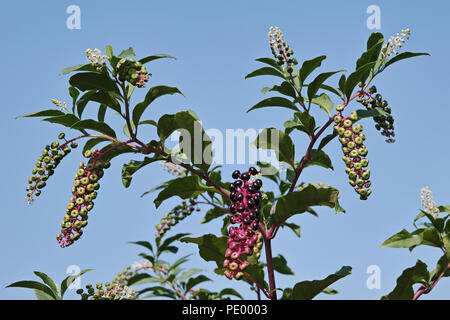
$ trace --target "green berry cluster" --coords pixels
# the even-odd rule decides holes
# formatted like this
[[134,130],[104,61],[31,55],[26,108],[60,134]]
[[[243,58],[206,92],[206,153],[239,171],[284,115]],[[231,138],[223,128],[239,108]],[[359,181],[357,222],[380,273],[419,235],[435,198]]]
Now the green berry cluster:
[[[71,152],[71,148],[76,148],[77,144],[74,142],[70,143],[66,141],[62,144],[58,141],[53,141],[50,145],[46,145],[42,153],[38,158],[35,168],[32,171],[32,176],[28,179],[29,184],[26,188],[27,194],[25,199],[31,204],[34,200],[33,196],[39,197],[42,189],[46,186],[46,182],[54,173],[54,171],[64,157]],[[62,133],[57,137],[61,140],[65,140],[65,135]]]
[[97,197],[97,191],[100,187],[98,180],[102,177],[104,173],[103,169],[109,168],[110,162],[103,162],[101,153],[97,149],[85,151],[84,156],[91,159],[87,164],[80,162],[79,167],[75,176],[75,182],[72,191],[72,196],[66,209],[66,213],[61,224],[62,228],[61,232],[57,234],[57,239],[61,247],[65,247],[70,245],[75,241],[79,239],[83,232],[81,229],[87,225],[88,213],[94,206],[93,200]]
[[82,300],[132,300],[136,299],[135,289],[129,287],[124,284],[112,283],[107,282],[103,285],[102,283],[98,283],[94,288],[92,284],[86,285],[86,293],[83,289],[79,289],[75,292],[80,295]]
[[293,72],[293,65],[297,65],[298,61],[291,56],[295,53],[284,40],[284,36],[280,29],[271,27],[269,33],[269,42],[271,50],[273,55],[277,60],[279,66],[286,64],[288,74]]
[[[394,128],[394,119],[390,112],[392,112],[390,107],[388,107],[388,101],[384,100],[381,94],[377,93],[377,89],[374,85],[366,92],[362,92],[362,95],[356,99],[359,102],[363,105],[368,109],[379,108],[387,114],[385,115],[376,116],[373,118],[376,124],[375,123],[375,128],[379,131],[381,131],[381,134],[386,137],[386,143],[392,143],[396,140],[392,138],[395,137]],[[372,95],[376,94],[375,96]]]
[[340,108],[337,108],[339,112],[334,118],[335,125],[334,128],[339,136],[339,140],[342,145],[342,150],[344,154],[342,158],[346,165],[346,172],[349,177],[349,184],[354,187],[356,192],[360,195],[360,200],[366,200],[372,191],[369,188],[371,184],[369,180],[370,176],[370,169],[366,169],[370,161],[364,157],[368,154],[368,150],[364,144],[365,136],[362,132],[363,128],[361,124],[354,124],[359,118],[354,110],[349,117],[343,118]]
[[170,230],[170,228],[177,224],[186,217],[190,215],[194,210],[198,211],[200,210],[196,205],[195,199],[190,199],[189,202],[184,201],[179,205],[172,209],[170,213],[166,215],[164,215],[159,224],[154,227],[156,227],[155,236],[158,237],[163,237],[166,232]]
[[114,75],[118,74],[120,82],[127,81],[131,84],[140,88],[145,87],[147,82],[149,78],[149,74],[146,69],[139,61],[135,61],[134,59],[130,59],[122,58],[119,63],[116,69],[117,70]]

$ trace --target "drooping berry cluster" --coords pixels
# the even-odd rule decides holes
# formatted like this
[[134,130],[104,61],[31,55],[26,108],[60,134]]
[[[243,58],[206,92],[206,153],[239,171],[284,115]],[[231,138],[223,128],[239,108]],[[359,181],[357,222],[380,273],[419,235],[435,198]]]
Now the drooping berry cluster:
[[229,218],[232,224],[239,224],[239,226],[232,226],[229,230],[229,237],[227,240],[228,247],[225,253],[224,267],[226,268],[225,275],[230,279],[234,278],[239,279],[243,276],[243,272],[248,266],[248,261],[241,260],[241,255],[243,254],[248,256],[254,254],[254,249],[261,235],[258,231],[261,195],[262,180],[258,179],[251,179],[251,176],[256,176],[258,172],[255,167],[250,167],[248,171],[241,173],[237,170],[233,172],[232,176],[235,181],[230,184],[230,199],[232,203],[230,206],[230,211],[233,215]]
[[[25,200],[31,204],[34,200],[33,196],[38,196],[41,194],[41,190],[46,186],[46,182],[54,173],[54,171],[64,157],[71,152],[71,147],[76,149],[77,145],[74,141],[70,145],[67,141],[61,145],[59,141],[55,141],[46,146],[42,152],[42,155],[38,159],[35,167],[32,171],[32,176],[28,179],[29,184],[26,188],[27,194]],[[65,139],[64,133],[62,133],[57,137],[61,140]]]
[[342,115],[343,106],[339,105],[337,108],[339,114],[334,117],[335,124],[334,128],[340,137],[339,140],[342,145],[342,150],[344,154],[342,158],[346,165],[346,172],[349,177],[349,182],[351,186],[355,187],[355,191],[359,194],[361,200],[366,200],[372,191],[369,188],[371,184],[369,180],[370,176],[370,169],[365,168],[369,165],[369,160],[365,156],[369,153],[365,145],[364,146],[365,135],[361,132],[363,128],[361,124],[354,124],[359,118],[354,110],[349,117],[343,118]]
[[274,28],[275,27],[270,27],[269,35],[269,42],[271,49],[272,53],[277,60],[278,65],[282,65],[286,63],[287,68],[287,72],[292,73],[293,71],[293,65],[297,65],[298,63],[296,59],[291,57],[294,53],[294,52],[284,40],[284,35],[278,27]]
[[149,78],[149,74],[146,69],[139,61],[135,61],[134,59],[130,59],[122,58],[119,63],[119,65],[117,68],[117,72],[120,81],[127,81],[131,84],[140,88],[145,87],[147,82]]
[[361,96],[359,96],[356,100],[366,107],[368,109],[379,108],[387,114],[385,115],[376,116],[373,118],[376,124],[375,123],[375,128],[379,131],[381,131],[381,134],[387,138],[386,141],[388,143],[392,143],[396,140],[392,138],[395,137],[394,128],[394,119],[390,112],[392,112],[390,107],[388,107],[388,101],[382,99],[382,95],[378,93],[373,97],[374,94],[377,93],[377,89],[374,85],[366,92],[361,92]]
[[154,227],[156,227],[155,236],[158,237],[163,237],[166,232],[169,231],[172,226],[174,226],[186,217],[190,215],[194,210],[199,211],[200,209],[196,206],[196,202],[194,199],[190,199],[188,204],[185,200],[179,205],[172,209],[170,213],[166,215],[164,215],[159,224]]
[[99,180],[104,174],[103,168],[109,168],[110,164],[109,162],[103,162],[101,153],[96,148],[92,151],[88,150],[84,153],[85,158],[91,158],[87,164],[80,162],[78,171],[75,176],[75,182],[72,191],[72,196],[66,210],[66,214],[61,224],[62,228],[61,232],[57,234],[57,239],[61,247],[65,247],[70,245],[75,241],[79,239],[83,232],[81,229],[87,225],[88,213],[94,206],[93,200],[98,196],[96,190],[100,189]]

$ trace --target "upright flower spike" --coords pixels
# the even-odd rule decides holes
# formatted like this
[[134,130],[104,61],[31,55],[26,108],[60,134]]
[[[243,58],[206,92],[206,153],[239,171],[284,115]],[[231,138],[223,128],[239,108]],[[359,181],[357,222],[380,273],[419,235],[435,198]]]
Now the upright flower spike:
[[284,40],[284,35],[278,27],[274,28],[275,27],[270,27],[269,35],[269,43],[272,53],[280,66],[286,64],[286,69],[288,73],[293,73],[293,65],[297,65],[298,63],[296,59],[291,56],[295,53],[294,52]]
[[96,148],[92,151],[88,150],[84,153],[85,158],[91,158],[87,164],[80,162],[79,167],[75,176],[75,182],[72,191],[72,196],[66,210],[66,214],[61,224],[62,228],[61,232],[57,234],[57,240],[61,247],[66,247],[70,245],[75,241],[79,239],[83,232],[82,229],[88,224],[88,212],[91,211],[94,205],[93,200],[98,196],[96,191],[100,188],[99,181],[103,175],[103,169],[109,168],[110,163],[102,160],[102,155]]
[[[32,171],[32,175],[28,181],[29,185],[25,188],[27,192],[25,200],[30,204],[33,203],[35,195],[37,197],[41,195],[42,189],[46,186],[46,182],[54,173],[54,171],[64,157],[72,151],[70,147],[74,147],[71,143],[68,147],[69,142],[61,143],[59,141],[55,141],[45,147],[37,160],[35,167]],[[62,132],[57,138],[61,140],[65,140],[65,136]]]
[[424,211],[431,215],[435,218],[438,218],[439,214],[439,209],[436,203],[433,198],[432,191],[427,187],[423,188],[422,188],[420,193],[422,208],[423,206]]
[[405,29],[401,29],[401,33],[397,33],[395,37],[390,37],[390,38],[387,43],[383,46],[382,50],[383,58],[389,57],[393,55],[397,55],[398,54],[400,49],[403,47],[404,43],[409,37],[411,33],[409,28]]
[[91,64],[92,66],[96,67],[96,71],[101,71],[106,64],[107,55],[101,55],[101,51],[98,49],[91,50],[89,47],[86,51],[86,55],[87,59]]
[[229,218],[232,224],[239,224],[239,226],[232,226],[229,230],[229,237],[227,240],[228,247],[225,253],[224,267],[226,268],[225,275],[230,279],[234,278],[239,279],[243,276],[243,272],[247,267],[249,263],[241,259],[241,255],[251,255],[254,253],[259,254],[259,251],[255,253],[255,247],[261,240],[261,235],[258,230],[259,226],[259,220],[261,193],[262,181],[259,179],[250,180],[252,176],[256,176],[258,172],[254,167],[250,167],[248,171],[242,173],[237,170],[233,172],[232,176],[235,181],[230,186],[230,199],[232,203],[230,206],[230,210],[233,215]]
[[370,161],[364,157],[369,153],[366,147],[364,144],[365,136],[362,132],[363,128],[361,124],[353,124],[359,119],[355,111],[352,112],[350,116],[343,118],[342,113],[342,107],[338,105],[337,109],[339,114],[334,117],[335,126],[334,127],[339,136],[339,140],[342,145],[342,150],[344,154],[342,158],[346,165],[346,172],[349,177],[349,183],[360,196],[360,200],[366,200],[372,191],[369,188],[371,184],[369,180],[370,176],[370,169],[366,169]]

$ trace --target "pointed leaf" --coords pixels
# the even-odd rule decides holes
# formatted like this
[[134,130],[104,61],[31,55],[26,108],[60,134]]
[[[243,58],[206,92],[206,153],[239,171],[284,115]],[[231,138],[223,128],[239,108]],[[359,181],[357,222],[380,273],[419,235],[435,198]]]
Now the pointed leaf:
[[271,107],[280,107],[287,108],[292,110],[299,111],[299,110],[295,105],[294,103],[287,99],[282,97],[271,97],[273,98],[268,98],[261,101],[249,109],[248,108],[247,113],[253,110],[262,108]]

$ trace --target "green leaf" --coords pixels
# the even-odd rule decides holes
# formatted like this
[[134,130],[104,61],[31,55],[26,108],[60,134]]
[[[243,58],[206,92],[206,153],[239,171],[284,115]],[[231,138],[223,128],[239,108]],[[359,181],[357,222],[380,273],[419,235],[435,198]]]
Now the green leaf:
[[276,206],[275,212],[272,217],[275,224],[279,224],[293,215],[303,213],[313,206],[327,206],[333,208],[335,207],[339,192],[337,189],[330,187],[319,187],[313,184],[309,184],[300,191],[291,192],[284,196],[279,197]]
[[225,209],[217,207],[213,207],[213,208],[207,211],[204,217],[201,221],[200,223],[205,223],[210,222],[210,221],[220,217],[228,213],[229,211]]
[[78,73],[72,76],[69,80],[69,82],[72,86],[77,88],[82,91],[91,90],[95,89],[98,90],[104,90],[113,92],[120,93],[120,92],[114,81],[106,75],[102,73],[95,73],[89,72],[87,73]]
[[254,60],[260,62],[267,64],[280,71],[281,72],[283,72],[283,68],[277,63],[277,61],[271,58],[259,58]]
[[318,150],[319,150],[323,149],[326,145],[336,137],[337,137],[338,134],[334,131],[333,133],[326,136],[322,139],[319,145]]
[[85,151],[90,150],[95,146],[103,142],[110,141],[110,140],[103,138],[94,138],[87,140],[83,148],[83,155]]
[[257,148],[262,149],[271,149],[275,151],[278,160],[286,162],[290,164],[294,164],[295,152],[295,147],[291,139],[288,135],[281,131],[275,128],[266,128],[261,131],[254,142]]
[[430,227],[423,230],[422,239],[421,245],[427,245],[440,248],[443,246],[443,242],[440,235],[439,231],[434,227]]
[[164,240],[162,244],[157,246],[157,256],[158,256],[165,251],[171,251],[172,246],[169,246],[174,242],[180,240],[180,241],[184,240],[182,238],[188,235],[190,235],[190,233],[180,233],[178,234],[177,234]]
[[39,300],[56,300],[53,297],[44,292],[40,290],[35,289],[33,290],[38,301]]
[[184,96],[184,94],[175,87],[171,87],[162,85],[155,86],[150,88],[145,97],[144,101],[139,103],[134,107],[132,117],[134,125],[138,124],[142,115],[148,106],[156,99],[162,96],[167,95],[172,95],[178,93]]
[[16,119],[26,117],[51,117],[64,116],[65,114],[65,113],[59,110],[51,109],[47,110],[45,110],[31,113],[23,115],[16,117]]
[[273,264],[274,270],[282,274],[294,275],[294,272],[287,266],[287,262],[285,258],[280,254],[279,255],[273,258]]
[[132,175],[137,171],[147,165],[156,161],[159,161],[165,159],[164,157],[158,154],[155,154],[151,157],[145,157],[143,161],[131,160],[128,164],[124,164],[122,168],[122,182],[126,189],[130,186],[132,179]]
[[418,259],[414,267],[405,269],[401,275],[397,280],[397,284],[393,291],[387,295],[382,297],[383,300],[412,300],[414,294],[413,285],[417,283],[422,283],[426,282],[429,278],[429,273],[427,269],[427,265]]
[[235,290],[231,288],[225,288],[219,292],[219,294],[218,298],[222,298],[223,296],[230,295],[235,296],[243,300],[244,298]]
[[373,108],[375,109],[365,110],[361,109],[356,111],[357,114],[359,119],[371,117],[374,117],[384,115],[388,115],[385,111],[378,107]]
[[[136,153],[136,150],[131,147],[127,145],[121,145],[117,147],[118,143],[110,143],[102,148],[100,151],[101,153],[105,153],[102,158],[104,162],[109,161],[119,155],[127,153]],[[112,150],[111,149],[112,147],[116,148]]]
[[158,54],[154,55],[148,56],[139,60],[140,63],[144,64],[158,59],[164,58],[175,59],[176,61],[176,58],[172,56],[165,54]]
[[119,58],[123,58],[136,56],[134,49],[131,46],[127,49],[122,51],[117,57]]
[[50,296],[53,300],[57,300],[58,296],[52,291],[52,289],[45,285],[39,282],[35,281],[18,281],[7,286],[6,288],[12,287],[16,287],[27,288],[37,290],[42,292],[48,296]]
[[[195,166],[200,168],[202,171],[207,172],[212,160],[212,142],[211,140],[204,130],[198,117],[192,110],[178,112],[173,115],[163,115],[158,122],[158,135],[163,143],[175,131],[180,130],[181,132],[179,140],[179,145],[180,149],[188,160]],[[184,136],[186,132],[186,138]]]
[[307,93],[308,100],[312,100],[315,96],[320,87],[328,78],[337,73],[344,71],[345,70],[338,70],[340,71],[328,72],[319,74],[308,86]]
[[216,262],[218,268],[222,268],[223,264],[225,251],[227,247],[227,237],[217,237],[212,234],[207,234],[200,237],[195,238],[189,237],[183,238],[179,241],[187,243],[193,243],[197,244],[199,249],[199,253],[202,258],[207,261],[212,261]]
[[397,55],[389,60],[384,66],[382,70],[383,71],[390,65],[401,60],[410,58],[418,56],[426,55],[430,56],[430,54],[426,53],[418,53],[408,52],[404,52],[402,53]]
[[64,69],[60,72],[60,75],[65,75],[71,72],[76,71],[89,71],[96,72],[96,67],[90,64],[85,64],[83,65],[79,65],[68,67]]
[[343,73],[340,78],[338,83],[339,87],[339,89],[343,92],[345,92],[345,85],[346,81],[346,77]]
[[368,39],[367,44],[367,49],[369,49],[373,47],[379,43],[379,41],[383,39],[384,41],[384,37],[383,34],[378,32],[373,32]]
[[99,122],[104,122],[107,108],[107,106],[103,104],[101,104],[99,108],[97,117]]
[[158,283],[162,282],[162,280],[151,275],[147,273],[139,273],[134,275],[126,281],[128,286],[133,286],[140,285],[148,283]]
[[310,160],[306,163],[305,167],[311,166],[314,165],[320,166],[325,168],[334,170],[330,157],[322,150],[312,149],[310,153]]
[[332,284],[341,279],[352,273],[351,272],[352,268],[348,266],[343,266],[340,270],[333,274],[321,280],[307,281],[300,282],[295,285],[292,291],[291,299],[296,300],[310,300],[312,299]]
[[303,84],[306,79],[314,70],[320,66],[322,62],[327,57],[324,55],[317,57],[313,59],[304,61],[300,70],[299,71],[299,76],[301,85],[303,85]]
[[294,115],[294,119],[292,119],[292,118],[284,123],[285,128],[287,129],[286,132],[288,135],[293,129],[297,129],[306,133],[311,137],[313,136],[316,128],[315,123],[315,119],[306,111],[304,112],[296,112]]
[[156,208],[158,208],[163,201],[174,196],[177,196],[183,199],[195,198],[199,195],[204,192],[211,191],[216,191],[215,187],[209,187],[203,184],[197,176],[186,176],[180,178],[174,179],[168,182],[168,184],[158,195],[154,201]]
[[68,90],[69,90],[69,93],[72,98],[72,112],[74,112],[75,104],[76,106],[76,101],[80,93],[80,91],[74,87],[70,86]]
[[65,293],[68,288],[73,282],[74,281],[82,275],[90,271],[93,271],[93,269],[86,269],[81,271],[80,272],[80,273],[66,277],[61,283],[60,285],[61,291],[61,299],[62,299]]
[[80,120],[79,118],[72,114],[64,114],[64,115],[47,118],[46,118],[41,121],[46,121],[48,122],[60,124],[69,128],[73,128],[71,127]]
[[335,295],[339,293],[338,291],[332,288],[324,288],[326,289],[322,290],[322,293],[330,295]]
[[52,290],[56,297],[60,297],[58,295],[58,290],[57,286],[54,282],[49,276],[42,272],[36,271],[34,271],[34,274],[41,278],[44,283]]
[[367,42],[367,51],[363,53],[359,59],[357,61],[356,65],[356,69],[368,63],[377,61],[378,57],[379,59],[381,49],[384,42],[384,38],[382,34],[380,33],[372,33]]
[[295,99],[297,98],[295,90],[292,86],[291,84],[284,80],[280,86],[276,85],[275,84],[272,88],[266,87],[262,89],[262,93],[265,94],[268,92],[273,91],[278,92],[284,95],[286,95]]
[[194,278],[190,278],[187,283],[186,286],[186,292],[193,288],[195,286],[203,282],[209,281],[213,281],[204,275],[200,275]]
[[116,135],[113,129],[108,125],[104,122],[94,121],[96,120],[91,119],[87,119],[85,120],[81,120],[73,124],[71,127],[72,128],[80,130],[83,129],[87,129],[94,130],[98,132],[102,133],[111,137],[116,138]]
[[301,227],[297,225],[294,223],[287,223],[287,222],[283,224],[282,227],[286,226],[287,227],[288,227],[296,234],[299,239],[300,237],[300,235]]
[[246,79],[258,76],[268,75],[280,77],[280,78],[285,79],[285,76],[279,71],[273,68],[269,67],[263,67],[261,68],[256,70],[246,75],[245,78]]
[[249,109],[248,108],[247,113],[253,110],[262,108],[271,107],[280,107],[287,108],[292,110],[299,111],[299,110],[295,105],[294,103],[287,99],[282,97],[272,97],[263,100],[258,103]]
[[414,247],[421,244],[423,235],[422,236],[423,229],[419,229],[413,232],[414,233],[409,233],[405,228],[383,242],[381,246],[389,247],[394,248],[407,248]]
[[372,69],[372,68],[375,64],[375,62],[370,62],[358,68],[356,71],[349,75],[349,76],[345,83],[345,88],[344,92],[348,100],[350,98],[354,89],[358,84],[359,82],[363,82],[364,83],[367,77],[367,72]]
[[139,245],[144,247],[148,249],[152,252],[153,252],[153,248],[150,242],[146,241],[139,241],[135,242],[129,242],[127,243]]
[[329,116],[331,116],[331,112],[334,108],[334,104],[331,100],[327,94],[323,93],[319,96],[314,97],[310,102],[320,106],[320,108],[326,112]]
[[88,100],[91,101],[97,102],[101,104],[103,104],[110,108],[119,113],[121,113],[121,107],[119,102],[114,98],[114,94],[110,93],[111,92],[106,92],[102,90],[99,90],[93,94],[88,97]]
[[110,59],[112,58],[114,54],[113,53],[113,49],[111,45],[106,45],[105,50],[106,54],[109,60]]

